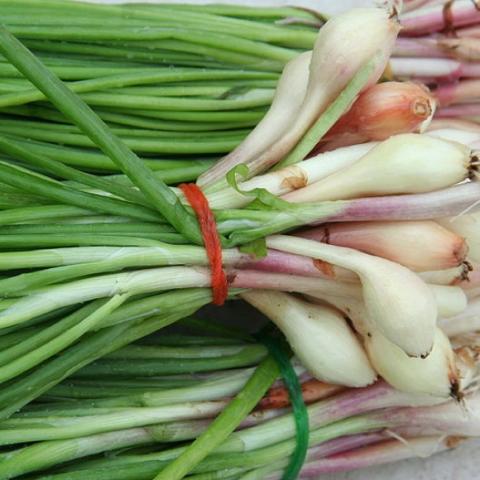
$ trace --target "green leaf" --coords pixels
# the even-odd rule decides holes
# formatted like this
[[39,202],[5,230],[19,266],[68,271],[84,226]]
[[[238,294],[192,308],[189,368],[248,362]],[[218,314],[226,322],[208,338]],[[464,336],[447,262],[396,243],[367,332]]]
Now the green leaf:
[[266,242],[264,238],[261,238],[240,246],[239,250],[243,253],[251,254],[257,259],[263,258],[267,256],[267,247]]
[[228,172],[226,176],[227,183],[239,193],[245,196],[255,197],[255,200],[246,208],[256,210],[290,210],[295,208],[295,205],[279,198],[263,188],[256,188],[246,191],[240,189],[237,180],[237,175],[244,179],[248,179],[249,167],[245,164],[239,164]]

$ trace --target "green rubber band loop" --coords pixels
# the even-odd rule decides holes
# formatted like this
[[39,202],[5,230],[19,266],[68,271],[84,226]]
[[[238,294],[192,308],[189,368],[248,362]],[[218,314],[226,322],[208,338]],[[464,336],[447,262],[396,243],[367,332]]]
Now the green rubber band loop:
[[266,333],[264,329],[256,336],[267,348],[279,366],[283,381],[288,391],[292,407],[296,429],[296,447],[290,458],[290,461],[282,477],[282,480],[296,480],[305,460],[309,443],[309,424],[308,411],[304,402],[300,383],[293,367],[290,361],[289,349],[285,341]]

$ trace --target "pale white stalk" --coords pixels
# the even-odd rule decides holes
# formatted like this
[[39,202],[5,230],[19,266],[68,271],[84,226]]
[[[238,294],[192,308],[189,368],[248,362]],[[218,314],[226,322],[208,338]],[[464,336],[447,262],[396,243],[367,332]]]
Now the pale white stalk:
[[470,146],[480,140],[480,132],[474,131],[467,129],[462,126],[462,128],[429,128],[425,134],[433,137],[440,138],[446,140],[460,143],[464,145]]
[[468,289],[466,291],[467,296],[469,299],[473,299],[479,296],[480,296],[480,287],[474,287],[476,288]]
[[313,290],[308,292],[305,296],[308,300],[314,303],[327,304],[333,306],[344,313],[351,321],[356,331],[363,336],[367,336],[371,328],[371,323],[368,322],[368,316],[363,299],[359,296],[353,296],[347,297],[343,296],[329,295],[319,290]]
[[125,294],[133,295],[180,288],[207,287],[210,283],[210,274],[208,269],[188,267],[163,267],[97,276],[39,290],[19,299],[6,309],[0,312],[0,328],[18,324],[45,313],[67,306],[85,302],[93,299]]
[[464,263],[457,267],[452,268],[448,269],[433,271],[428,271],[420,272],[419,275],[424,281],[430,284],[439,285],[455,285],[468,277],[469,267]]
[[346,298],[361,298],[361,289],[359,284],[347,283],[316,277],[309,277],[280,273],[274,273],[251,270],[240,270],[230,273],[231,283],[231,287],[259,289],[278,290],[288,292],[307,293],[316,292],[320,295],[323,295]]
[[402,221],[398,222],[378,221],[376,222],[349,222],[328,224],[298,233],[299,236],[335,245],[352,248],[397,262],[415,271],[426,271],[450,268],[461,264],[465,259],[467,249],[463,238],[440,226],[435,221]]
[[[375,329],[375,325],[368,321],[368,313],[362,298],[360,287],[356,291],[351,284],[348,290],[351,292],[350,297],[344,294],[348,291],[342,287],[342,295],[335,295],[325,289],[303,290],[312,301],[320,301],[328,303],[345,313],[352,321],[357,331],[363,335],[368,335],[371,328]],[[447,318],[462,314],[466,310],[468,302],[467,296],[461,288],[448,286],[428,285],[436,300],[438,311],[438,316]]]
[[441,329],[450,337],[480,330],[480,297],[476,297],[469,301],[466,309],[460,314],[446,318],[440,318],[438,324]]
[[454,286],[432,285],[428,285],[435,297],[437,305],[439,317],[452,317],[461,314],[467,308],[468,300],[466,294],[460,287]]
[[455,363],[455,356],[448,339],[442,331],[436,328],[432,351],[428,357],[423,359],[410,357],[398,347],[387,339],[378,331],[371,332],[365,339],[365,346],[371,362],[377,372],[391,385],[399,390],[412,393],[420,393],[440,397],[448,398],[452,393],[457,394],[459,386],[458,372]]
[[476,262],[480,262],[480,212],[476,212],[474,213],[439,219],[438,222],[446,228],[465,238],[469,248],[468,257]]
[[[307,277],[296,275],[249,270],[237,270],[231,274],[232,287],[274,290],[301,293],[331,304],[353,319],[355,325],[359,324],[369,325],[367,311],[363,299],[361,284],[350,282],[346,283],[341,281],[315,277]],[[460,313],[467,307],[467,297],[465,291],[459,287],[434,285],[426,284],[432,294],[438,310],[438,315],[446,317]],[[362,331],[362,327],[357,330]]]
[[321,259],[333,264],[352,270],[360,277],[363,295],[369,320],[390,340],[411,356],[427,356],[432,347],[438,311],[435,298],[431,290],[417,275],[406,268],[388,260],[366,254],[352,249],[324,244],[309,240],[278,235],[267,238],[267,245],[271,248]]
[[[451,131],[460,133],[465,132],[476,133],[480,135],[480,125],[477,123],[469,120],[450,118],[434,118],[430,123],[427,129],[426,133],[429,134],[434,131],[447,132]],[[459,140],[451,139],[458,142]]]
[[451,186],[468,178],[471,173],[471,152],[469,148],[461,144],[443,140],[426,135],[414,134],[403,134],[392,137],[381,143],[348,168],[335,173],[324,179],[299,190],[287,194],[282,197],[291,202],[299,202],[320,201],[395,194],[431,192]]
[[257,290],[243,294],[242,297],[272,320],[284,333],[293,351],[310,373],[320,380],[331,383],[355,387],[367,386],[375,381],[376,376],[360,343],[341,314],[329,307],[311,304],[286,293]]
[[475,63],[473,68],[469,68],[465,69],[464,64],[454,59],[438,58],[394,57],[390,59],[389,66],[394,77],[398,79],[405,79],[410,80],[417,77],[430,79],[434,78],[449,79],[457,79],[461,76],[466,76],[468,77],[477,76],[478,70]]
[[[322,153],[297,164],[286,167],[280,170],[267,173],[253,178],[239,184],[239,190],[248,191],[258,188],[262,188],[277,196],[282,195],[320,180],[354,163],[375,146],[378,142],[367,143],[340,148],[333,151]],[[241,194],[231,187],[227,187],[221,190],[207,194],[210,206],[216,209],[239,208],[253,201],[254,197]]]
[[308,51],[301,54],[286,64],[277,85],[275,95],[269,110],[260,122],[237,148],[225,157],[212,168],[198,177],[197,184],[203,187],[207,187],[216,181],[222,179],[230,169],[241,163],[247,163],[261,154],[284,134],[286,129],[290,126],[296,117],[304,100],[307,89],[309,70],[312,52]]
[[[351,478],[347,473],[346,477],[340,472],[359,472],[363,469],[371,469],[378,465],[391,464],[411,459],[426,458],[454,448],[464,440],[460,437],[453,439],[444,435],[436,435],[427,436],[421,429],[403,442],[391,438],[368,446],[363,446],[332,455],[306,462],[303,466],[299,478],[303,480],[308,479],[337,478]],[[245,480],[261,479],[266,480],[282,480],[282,472],[276,472],[263,477],[244,477]],[[370,478],[368,472],[360,477]],[[385,420],[386,425],[389,421]],[[276,469],[281,468],[277,465]]]
[[375,68],[364,88],[376,83],[383,72],[394,45],[399,28],[397,21],[384,9],[370,8],[357,8],[333,17],[321,28],[314,46],[310,68],[310,74],[305,99],[295,120],[282,138],[249,165],[251,176],[273,165],[288,154],[314,122],[340,93],[357,72],[373,58],[376,63]]
[[477,390],[465,396],[461,404],[454,401],[445,402],[439,405],[427,407],[413,408],[402,408],[389,411],[388,410],[380,411],[372,415],[377,418],[384,418],[391,422],[391,429],[396,424],[400,427],[400,431],[410,434],[418,434],[418,432],[433,434],[437,434],[437,442],[439,435],[450,435],[460,437],[451,439],[455,443],[467,437],[478,437],[480,434],[480,392]]

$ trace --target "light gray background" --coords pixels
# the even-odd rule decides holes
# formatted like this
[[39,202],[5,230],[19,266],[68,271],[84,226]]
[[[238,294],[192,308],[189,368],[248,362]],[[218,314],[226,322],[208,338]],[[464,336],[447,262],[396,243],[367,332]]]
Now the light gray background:
[[[321,480],[480,480],[480,440],[478,441],[469,441],[453,451],[448,452],[426,459],[409,460],[390,465],[381,466],[350,473],[340,474],[322,475]],[[228,3],[248,5],[274,5],[278,6],[283,4],[303,6],[314,8],[325,13],[334,14],[356,6],[382,2],[373,0],[291,0],[287,1],[277,0],[188,0],[184,3]],[[119,3],[125,0],[89,0],[101,3]],[[134,3],[153,3],[159,0],[126,0]],[[182,3],[181,0],[160,0],[164,3]]]

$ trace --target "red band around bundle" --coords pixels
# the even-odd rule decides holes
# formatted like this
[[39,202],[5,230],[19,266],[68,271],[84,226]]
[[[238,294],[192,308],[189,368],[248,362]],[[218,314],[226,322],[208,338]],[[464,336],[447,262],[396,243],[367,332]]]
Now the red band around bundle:
[[182,184],[179,186],[196,215],[198,220],[211,270],[211,282],[213,301],[214,305],[223,305],[228,295],[228,284],[226,275],[222,265],[222,249],[219,235],[218,234],[214,216],[211,210],[206,197],[200,188],[195,184]]

